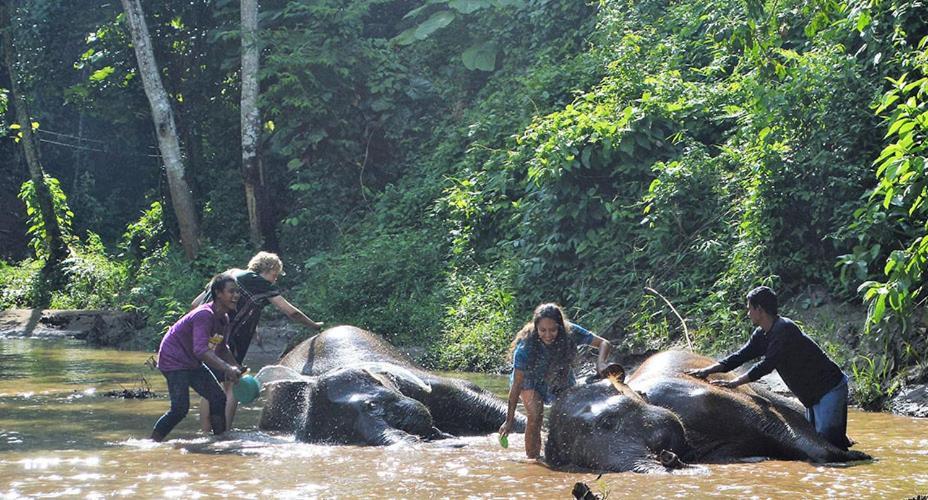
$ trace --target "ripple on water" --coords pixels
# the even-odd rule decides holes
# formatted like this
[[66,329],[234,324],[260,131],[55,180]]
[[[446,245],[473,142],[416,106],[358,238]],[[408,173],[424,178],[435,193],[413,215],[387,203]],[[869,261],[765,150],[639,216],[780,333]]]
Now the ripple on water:
[[91,456],[87,457],[74,457],[70,458],[50,457],[40,457],[24,459],[19,461],[25,470],[46,470],[54,467],[58,467],[63,465],[68,466],[79,466],[96,467],[100,465],[100,458],[97,456]]

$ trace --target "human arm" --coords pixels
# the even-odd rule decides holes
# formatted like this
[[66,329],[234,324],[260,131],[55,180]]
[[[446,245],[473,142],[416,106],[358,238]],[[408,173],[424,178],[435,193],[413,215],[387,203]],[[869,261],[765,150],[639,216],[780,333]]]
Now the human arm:
[[323,323],[313,321],[301,311],[279,295],[267,299],[272,304],[290,319],[302,324],[307,327],[313,329],[321,329]]
[[729,370],[723,365],[719,363],[716,363],[710,366],[700,369],[694,369],[686,371],[687,374],[695,377],[703,379],[710,375],[714,373],[723,373]]
[[764,355],[765,351],[767,350],[766,341],[762,331],[759,328],[754,331],[746,344],[737,351],[733,353],[711,366],[700,369],[695,369],[687,371],[686,373],[697,378],[704,378],[713,373],[722,373],[730,371],[740,366],[747,361]]
[[[212,349],[209,342],[213,337],[212,333],[214,329],[214,312],[207,310],[201,310],[193,317],[192,334],[192,341],[193,353],[197,359],[211,367],[224,373],[227,381],[236,382],[241,377],[241,372],[226,346],[224,336]],[[227,356],[228,362],[219,356]]]
[[213,351],[207,351],[198,358],[202,361],[214,369],[221,371],[225,374],[225,380],[229,382],[238,382],[241,376],[241,369],[233,363],[229,363],[225,361]]
[[224,338],[222,342],[217,346],[215,353],[221,360],[227,363],[240,368],[241,370],[241,367],[228,347],[227,338]]
[[604,338],[594,334],[590,345],[593,347],[598,348],[599,352],[597,359],[596,366],[597,373],[602,372],[607,365],[608,356],[611,353],[612,347],[610,342]]
[[524,371],[519,369],[514,369],[513,374],[513,381],[510,388],[508,399],[507,414],[505,422],[501,426],[498,433],[502,436],[508,435],[511,430],[514,423],[516,409],[523,385],[524,379]]

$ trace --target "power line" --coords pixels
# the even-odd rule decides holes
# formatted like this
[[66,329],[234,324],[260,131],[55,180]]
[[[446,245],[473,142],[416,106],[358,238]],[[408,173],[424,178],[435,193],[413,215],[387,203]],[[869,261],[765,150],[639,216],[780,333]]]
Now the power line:
[[76,136],[53,131],[39,128],[37,131],[41,133],[56,135],[56,136],[76,139],[80,142],[93,142],[106,145],[104,141],[89,139],[80,136]]
[[[123,156],[139,156],[153,158],[161,158],[161,154],[145,154],[111,149],[106,142],[98,140],[90,139],[45,129],[38,129],[37,132],[54,136],[57,140],[43,138],[39,137],[38,141],[58,146],[85,151],[93,152],[106,153]],[[102,148],[95,148],[82,145],[82,142],[101,144]],[[61,142],[68,139],[73,139],[77,141],[77,144]],[[157,146],[147,146],[150,149],[158,150]]]

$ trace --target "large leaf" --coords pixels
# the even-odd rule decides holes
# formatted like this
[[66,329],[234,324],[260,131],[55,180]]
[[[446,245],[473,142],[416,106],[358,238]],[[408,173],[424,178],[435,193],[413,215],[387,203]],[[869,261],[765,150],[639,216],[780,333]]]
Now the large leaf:
[[497,47],[495,43],[491,42],[487,42],[472,46],[465,51],[462,55],[463,62],[466,68],[470,70],[478,70],[490,72],[494,70],[496,63]]
[[415,33],[418,27],[413,27],[405,30],[391,40],[394,44],[403,45],[408,45],[416,41]]
[[418,40],[423,40],[438,30],[447,26],[455,19],[455,15],[453,11],[443,10],[434,13],[425,21],[418,26],[415,30],[415,38]]
[[491,6],[490,0],[452,0],[448,2],[448,6],[453,9],[464,14],[469,14],[481,9]]

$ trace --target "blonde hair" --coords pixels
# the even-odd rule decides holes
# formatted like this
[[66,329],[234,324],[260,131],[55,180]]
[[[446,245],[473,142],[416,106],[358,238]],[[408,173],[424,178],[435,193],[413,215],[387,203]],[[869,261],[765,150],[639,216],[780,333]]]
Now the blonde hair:
[[268,252],[261,251],[251,258],[247,266],[249,270],[259,274],[269,271],[282,270],[283,265],[281,259],[276,254]]

